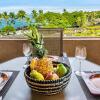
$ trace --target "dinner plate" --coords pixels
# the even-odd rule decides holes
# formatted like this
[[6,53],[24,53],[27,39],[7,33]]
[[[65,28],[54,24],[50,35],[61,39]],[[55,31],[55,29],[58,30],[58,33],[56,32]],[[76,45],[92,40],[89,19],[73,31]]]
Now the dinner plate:
[[60,56],[56,56],[48,55],[48,59],[49,58],[53,61],[58,61],[59,57]]
[[91,72],[87,73],[89,72],[81,72],[82,77],[84,81],[91,93],[92,94],[96,95],[100,95],[100,73],[96,73],[95,71],[95,73]]

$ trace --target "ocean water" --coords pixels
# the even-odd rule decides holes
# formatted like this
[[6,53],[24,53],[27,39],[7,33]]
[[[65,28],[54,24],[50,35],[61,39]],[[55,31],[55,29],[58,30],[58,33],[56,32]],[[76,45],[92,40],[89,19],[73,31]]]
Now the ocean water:
[[14,27],[15,29],[25,27],[23,26],[27,26],[27,23],[25,21],[19,20],[15,19],[17,20],[14,20],[14,24],[13,25],[9,19],[8,23],[7,25],[6,19],[5,21],[4,19],[0,21],[0,29],[1,29],[6,26],[9,25],[15,26]]

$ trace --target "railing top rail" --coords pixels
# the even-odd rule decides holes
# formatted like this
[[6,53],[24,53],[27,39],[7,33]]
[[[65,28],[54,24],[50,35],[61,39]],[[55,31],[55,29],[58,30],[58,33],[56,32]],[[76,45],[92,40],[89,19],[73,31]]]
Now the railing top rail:
[[47,30],[56,31],[63,31],[63,28],[38,28],[38,30],[42,30],[49,31]]

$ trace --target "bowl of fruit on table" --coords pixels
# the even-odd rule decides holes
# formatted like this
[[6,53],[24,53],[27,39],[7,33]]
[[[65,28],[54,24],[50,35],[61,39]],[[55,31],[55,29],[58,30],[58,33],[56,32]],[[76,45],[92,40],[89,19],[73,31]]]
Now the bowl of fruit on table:
[[30,88],[34,91],[38,93],[45,94],[45,95],[49,95],[56,94],[62,91],[63,91],[63,90],[67,85],[69,82],[71,75],[71,67],[70,67],[67,65],[63,63],[59,62],[54,62],[52,61],[48,58],[36,59],[38,58],[33,58],[30,64],[30,66],[25,69],[24,75],[27,83]]
[[50,95],[60,93],[68,84],[70,80],[72,69],[71,71],[71,67],[64,63],[52,61],[47,55],[47,51],[44,46],[43,44],[43,40],[42,35],[39,34],[36,28],[33,28],[31,32],[30,30],[31,33],[27,33],[28,38],[33,46],[33,48],[36,48],[33,51],[33,57],[30,62],[29,66],[26,68],[24,73],[25,79],[29,87],[36,93],[38,93],[46,95]]

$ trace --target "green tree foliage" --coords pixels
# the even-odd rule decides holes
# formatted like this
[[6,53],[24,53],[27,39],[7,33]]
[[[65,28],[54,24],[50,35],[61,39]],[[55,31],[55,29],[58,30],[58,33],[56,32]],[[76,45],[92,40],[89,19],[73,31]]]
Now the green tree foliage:
[[0,24],[3,24],[1,23],[2,19],[2,14],[0,12]]
[[[22,22],[23,26],[25,21],[26,16],[26,12],[23,10],[19,10],[17,14],[17,19],[18,19]],[[22,29],[23,29],[23,28],[22,27]]]
[[[100,11],[93,11],[89,12],[79,11],[69,12],[65,9],[64,8],[62,13],[53,12],[47,11],[49,12],[43,12],[43,10],[38,10],[40,11],[34,10],[32,11],[31,16],[26,14],[27,13],[23,10],[19,10],[17,14],[13,13],[15,12],[10,12],[9,14],[6,12],[0,13],[0,25],[2,24],[2,20],[5,20],[6,22],[6,24],[4,28],[2,29],[0,29],[0,35],[3,31],[4,32],[8,34],[11,33],[9,32],[15,30],[14,27],[15,21],[16,19],[22,22],[22,23],[24,27],[24,23],[27,23],[27,28],[30,29],[35,26],[37,27],[54,28],[65,28],[63,29],[67,30],[67,28],[73,29],[74,28],[84,28],[88,30],[88,27],[98,25],[100,24]],[[87,32],[86,36],[87,35],[88,35],[92,34],[97,33],[99,34],[100,32],[96,31],[93,30],[98,30],[99,30],[100,28],[98,29],[97,28],[97,27],[92,30],[94,31]],[[77,36],[78,35],[81,34],[81,33],[82,32],[78,32]],[[84,31],[82,34],[84,34],[86,33]]]
[[95,21],[93,20],[95,20],[97,15],[95,14],[98,12],[93,11],[95,12],[86,12],[87,14],[88,23],[91,25],[95,25]]
[[37,18],[38,14],[36,10],[33,10],[32,12],[32,16],[34,19]]
[[49,25],[52,27],[53,26],[62,28],[66,28],[68,23],[68,21],[62,14],[58,13],[50,12],[46,12],[44,15],[46,23],[46,26],[50,26]]
[[43,10],[39,10],[38,15],[36,19],[36,23],[37,23],[44,26],[45,24],[45,18],[43,12]]
[[63,12],[63,13],[48,12],[44,13],[43,12],[42,10],[39,10],[39,13],[37,13],[37,17],[35,17],[35,19],[36,23],[40,23],[41,24],[45,27],[58,27],[62,28],[73,27],[81,27],[86,26],[87,22],[86,14],[82,11],[78,12],[77,11],[69,13],[65,8]]
[[32,20],[28,15],[27,17],[26,15],[25,20],[27,24],[27,28],[30,29],[32,26],[33,25]]
[[19,10],[17,14],[17,18],[20,19],[24,19],[26,15],[26,12],[23,10]]
[[96,18],[100,18],[100,11],[96,11]]
[[9,15],[10,20],[10,24],[14,27],[16,16],[14,12],[10,12]]
[[15,33],[15,28],[12,26],[5,26],[5,27],[1,29],[3,30],[1,30],[4,36],[5,35],[10,35],[11,31],[13,33]]
[[43,14],[43,10],[39,10],[39,15]]
[[10,24],[9,23],[9,14],[8,16],[7,12],[3,12],[2,15],[6,22],[6,25]]

